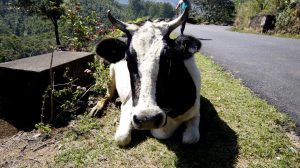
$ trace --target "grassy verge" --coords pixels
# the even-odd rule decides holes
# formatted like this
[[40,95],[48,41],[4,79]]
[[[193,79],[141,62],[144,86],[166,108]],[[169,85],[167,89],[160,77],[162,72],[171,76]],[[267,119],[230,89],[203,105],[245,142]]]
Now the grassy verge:
[[264,33],[259,33],[253,30],[248,29],[248,30],[243,29],[245,30],[243,30],[234,28],[230,29],[235,32],[247,33],[256,34],[269,36],[278,37],[285,38],[300,39],[300,34],[288,34],[272,33],[268,33],[270,32]]
[[187,146],[181,144],[182,128],[179,129],[172,138],[168,140],[160,141],[152,137],[148,132],[142,131],[133,132],[133,140],[131,144],[128,148],[120,148],[114,143],[113,138],[118,122],[119,114],[119,109],[112,103],[100,119],[92,119],[85,116],[82,116],[72,124],[72,128],[66,134],[62,143],[59,154],[55,156],[53,167],[223,167],[299,167],[300,159],[299,149],[297,149],[286,135],[285,130],[293,128],[293,123],[283,114],[279,113],[276,109],[257,97],[247,88],[243,87],[240,81],[233,78],[230,74],[223,71],[208,58],[199,54],[196,56],[198,64],[202,72],[201,125],[200,124],[201,136],[201,141],[195,145]]

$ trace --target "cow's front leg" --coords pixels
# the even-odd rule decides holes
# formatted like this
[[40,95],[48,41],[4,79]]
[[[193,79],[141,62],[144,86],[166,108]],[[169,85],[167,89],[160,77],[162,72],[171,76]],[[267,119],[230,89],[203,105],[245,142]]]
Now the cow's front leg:
[[186,128],[183,134],[183,137],[182,142],[185,144],[193,144],[198,142],[200,138],[199,127],[200,119],[200,115],[198,115],[193,118],[187,121],[186,122]]
[[126,105],[121,107],[121,114],[120,118],[119,125],[115,134],[115,141],[121,146],[125,146],[129,144],[131,140],[131,132],[132,128],[131,119],[131,112],[127,106],[129,106],[129,104],[128,102],[126,107]]
[[115,97],[116,93],[116,86],[115,75],[114,68],[112,65],[110,68],[110,78],[111,78],[109,82],[106,94],[104,98],[100,98],[100,99],[97,103],[91,110],[89,114],[89,116],[94,117],[98,115],[99,113],[100,112],[108,105],[109,101],[110,101]]
[[107,105],[111,99],[111,98],[106,96],[103,98],[99,98],[101,99],[97,102],[96,106],[93,107],[89,113],[90,118],[91,117],[95,117],[99,115],[99,111],[100,113]]
[[175,120],[169,117],[167,118],[167,122],[165,126],[161,128],[157,129],[155,129],[151,130],[151,133],[155,138],[160,139],[166,139],[172,136],[175,131],[180,125],[181,123],[176,122]]

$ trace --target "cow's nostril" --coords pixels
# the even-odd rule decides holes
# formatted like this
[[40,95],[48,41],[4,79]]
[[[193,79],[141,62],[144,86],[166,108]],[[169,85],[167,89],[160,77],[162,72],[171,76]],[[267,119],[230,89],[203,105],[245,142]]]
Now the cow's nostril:
[[137,119],[139,118],[135,115],[133,115],[133,122],[137,125],[141,125],[141,123],[142,123],[140,119]]

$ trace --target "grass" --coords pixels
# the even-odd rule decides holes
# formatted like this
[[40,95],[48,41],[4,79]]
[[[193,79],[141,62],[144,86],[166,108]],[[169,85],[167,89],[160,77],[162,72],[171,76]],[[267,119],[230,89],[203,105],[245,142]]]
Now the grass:
[[269,36],[278,37],[285,38],[300,39],[300,34],[291,34],[285,33],[287,34],[275,33],[270,32],[264,33],[260,33],[250,29],[238,29],[233,27],[231,30],[236,32],[247,33],[256,34]]
[[132,142],[128,148],[119,148],[114,142],[113,137],[118,123],[119,113],[119,109],[112,103],[99,119],[92,119],[84,115],[80,117],[72,123],[72,128],[68,131],[63,139],[60,152],[56,155],[52,167],[180,167],[223,167],[299,167],[300,159],[299,149],[295,147],[286,134],[286,129],[292,129],[294,125],[287,116],[279,112],[272,106],[268,105],[265,101],[260,99],[247,88],[242,85],[241,81],[234,79],[231,74],[223,71],[222,68],[215,64],[208,58],[197,53],[196,58],[202,74],[201,109],[201,122],[200,126],[201,136],[201,141],[194,145],[188,146],[181,144],[182,128],[180,128],[171,139],[161,141],[154,138],[146,131],[133,131]]

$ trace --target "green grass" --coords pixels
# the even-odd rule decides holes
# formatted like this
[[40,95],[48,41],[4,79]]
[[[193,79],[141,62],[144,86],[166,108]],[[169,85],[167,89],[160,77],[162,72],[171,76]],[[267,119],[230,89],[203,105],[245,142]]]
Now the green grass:
[[182,128],[179,129],[172,138],[168,140],[160,141],[154,138],[146,131],[133,131],[132,142],[127,148],[119,148],[113,140],[114,133],[118,124],[119,110],[114,104],[110,105],[101,118],[97,119],[91,119],[86,116],[82,116],[72,124],[72,128],[68,131],[63,139],[61,148],[52,165],[54,167],[180,167],[184,168],[197,167],[216,167],[220,168],[231,167],[298,167],[300,162],[299,150],[293,145],[291,141],[286,135],[285,130],[293,128],[294,124],[289,120],[287,116],[277,111],[274,107],[269,105],[264,101],[260,99],[247,88],[242,85],[241,81],[234,79],[232,75],[224,71],[205,56],[197,54],[196,58],[202,74],[201,123],[200,127],[201,133],[201,141],[194,145],[188,146],[181,144]]
[[247,33],[256,34],[269,36],[278,37],[285,38],[300,39],[300,34],[290,34],[286,33],[288,34],[273,33],[269,32],[265,33],[260,33],[250,29],[238,29],[233,27],[231,30],[235,32]]

